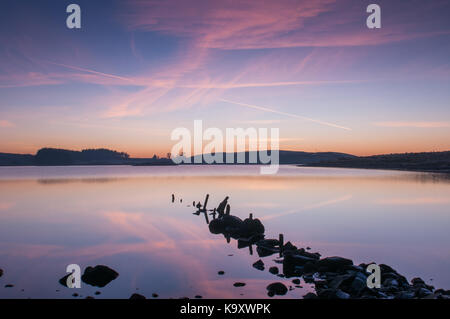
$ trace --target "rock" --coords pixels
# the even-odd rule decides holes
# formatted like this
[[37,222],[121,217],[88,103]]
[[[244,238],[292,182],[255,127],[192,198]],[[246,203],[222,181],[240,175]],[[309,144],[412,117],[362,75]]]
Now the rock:
[[235,216],[231,215],[223,215],[222,217],[214,219],[209,223],[209,228],[210,232],[214,234],[218,234],[228,232],[235,232],[239,231],[239,230],[242,225],[243,221],[239,218]]
[[226,273],[223,271],[218,271],[218,275],[223,275]]
[[84,299],[96,299],[92,296],[88,296]]
[[287,242],[283,247],[283,251],[288,252],[286,251],[290,251],[294,252],[297,251],[297,247],[290,242]]
[[319,253],[311,253],[306,251],[305,249],[301,248],[295,252],[295,254],[307,257],[314,259],[319,260],[321,256]]
[[197,299],[199,299],[204,298],[200,295],[196,295],[195,298]]
[[318,296],[315,294],[310,292],[308,293],[302,297],[304,298],[302,299],[318,299]]
[[299,285],[301,283],[300,279],[296,278],[298,279],[293,279],[292,282],[293,283],[297,285]]
[[257,247],[258,246],[263,246],[269,248],[273,248],[277,246],[279,246],[280,243],[278,239],[263,239],[256,242]]
[[235,287],[242,287],[246,285],[246,284],[241,282],[237,282],[232,285]]
[[319,290],[318,293],[318,297],[322,299],[349,299],[350,297],[351,296],[347,293],[339,289],[335,289],[329,288],[327,289]]
[[401,291],[403,292],[400,292],[395,295],[395,299],[410,299],[414,298],[415,294],[414,292],[405,291]]
[[97,291],[93,294],[98,295],[102,294],[101,293],[100,291]]
[[432,294],[432,291],[429,290],[425,288],[420,288],[416,291],[415,296],[419,298],[424,298]]
[[285,285],[280,282],[276,282],[267,286],[266,289],[268,290],[268,294],[269,296],[278,295],[284,295],[287,293],[288,289]]
[[417,288],[424,287],[425,287],[425,283],[423,279],[416,277],[411,280],[412,285]]
[[80,295],[77,293],[73,293],[72,295],[73,297],[77,297]]
[[7,288],[11,288],[15,286],[12,284],[7,284],[3,287]]
[[339,299],[349,299],[350,297],[351,296],[347,293],[339,289],[338,291],[337,289],[336,296]]
[[104,287],[119,276],[117,272],[110,268],[104,265],[98,265],[94,267],[87,267],[84,272],[81,278],[84,283],[94,286],[99,287]]
[[239,233],[241,236],[246,237],[257,234],[263,234],[265,230],[264,226],[263,225],[259,219],[252,219],[248,218],[244,220],[240,226]]
[[130,297],[129,299],[135,300],[139,300],[146,299],[146,297],[142,295],[135,293],[133,293]]
[[2,269],[0,269],[0,277],[2,277],[3,273],[4,273]]
[[391,278],[388,278],[383,281],[383,286],[386,287],[397,287],[399,286],[399,282],[395,279]]
[[317,264],[319,271],[323,272],[328,271],[335,272],[342,271],[347,266],[353,265],[353,264],[352,260],[341,257],[328,257],[318,261]]
[[266,257],[274,254],[279,252],[279,249],[277,248],[271,248],[263,246],[257,246],[257,252],[259,257]]
[[152,297],[155,298],[159,297],[160,296],[156,293],[152,293]]
[[362,273],[357,273],[353,280],[351,284],[351,290],[354,294],[359,295],[363,289],[367,287],[367,277]]
[[301,275],[303,273],[314,272],[316,268],[315,266],[317,262],[315,259],[299,255],[290,254],[286,254],[283,263],[283,273],[287,276]]
[[269,272],[276,275],[277,273],[278,275],[279,271],[277,267],[274,266],[269,268]]
[[252,265],[255,268],[262,271],[265,269],[263,261],[261,259],[259,260]]

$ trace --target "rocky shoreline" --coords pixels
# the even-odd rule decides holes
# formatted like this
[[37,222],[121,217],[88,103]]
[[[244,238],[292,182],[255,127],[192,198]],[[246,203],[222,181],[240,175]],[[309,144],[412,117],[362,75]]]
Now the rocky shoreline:
[[[279,258],[275,261],[283,266],[281,274],[276,266],[269,268],[269,272],[279,277],[293,278],[292,282],[298,286],[301,277],[307,283],[314,285],[316,293],[309,293],[304,296],[305,299],[450,299],[450,290],[436,289],[431,285],[426,284],[422,278],[413,278],[410,282],[393,268],[385,264],[379,264],[381,276],[381,288],[368,288],[367,279],[370,274],[366,270],[371,263],[355,265],[352,260],[338,256],[322,258],[319,252],[308,252],[309,248],[299,248],[290,242],[285,242],[282,234],[276,239],[265,239],[265,227],[259,219],[254,219],[252,213],[244,220],[229,213],[231,209],[227,197],[214,210],[208,210],[206,206],[209,198],[208,194],[205,199],[205,205],[193,203],[197,210],[194,214],[199,215],[203,213],[210,232],[214,234],[222,234],[229,243],[231,239],[237,240],[238,248],[249,247],[252,254],[252,246],[256,245],[256,251],[259,257],[264,257],[277,254]],[[287,294],[288,289],[282,282],[275,282],[267,286],[268,297]],[[252,266],[259,270],[265,270],[263,260],[259,260]],[[211,222],[208,215],[212,216]]]

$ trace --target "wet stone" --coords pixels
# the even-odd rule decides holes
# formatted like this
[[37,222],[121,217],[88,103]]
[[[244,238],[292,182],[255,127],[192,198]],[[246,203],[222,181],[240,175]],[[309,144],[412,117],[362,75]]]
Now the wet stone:
[[266,287],[269,296],[280,295],[284,295],[287,293],[288,289],[285,285],[280,282],[276,282],[271,284]]

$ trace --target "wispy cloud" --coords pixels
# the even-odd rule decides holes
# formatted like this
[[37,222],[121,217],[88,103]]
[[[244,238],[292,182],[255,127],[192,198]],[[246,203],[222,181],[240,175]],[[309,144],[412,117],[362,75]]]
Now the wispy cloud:
[[129,1],[121,17],[128,27],[135,30],[157,31],[192,38],[200,47],[220,49],[248,49],[302,47],[347,46],[374,45],[450,33],[447,29],[438,29],[428,21],[417,21],[416,16],[419,7],[421,12],[426,13],[446,4],[442,0],[432,4],[425,2],[415,3],[413,11],[403,6],[399,9],[397,4],[385,3],[383,7],[389,6],[389,9],[398,13],[392,16],[386,15],[383,21],[390,27],[371,32],[363,25],[366,4],[349,0],[281,0],[262,3],[250,0],[239,1],[227,0],[199,0],[194,3],[185,1],[169,0],[165,1]]
[[426,122],[424,121],[420,122],[398,121],[393,121],[391,122],[377,122],[373,123],[373,125],[382,127],[403,128],[445,128],[450,127],[450,122]]
[[324,121],[302,116],[296,114],[279,111],[273,108],[244,103],[233,101],[226,99],[220,99],[220,101],[221,101],[250,108],[260,110],[266,112],[273,113],[281,115],[299,119],[312,122],[323,125],[337,128],[347,130],[352,130],[351,128]]

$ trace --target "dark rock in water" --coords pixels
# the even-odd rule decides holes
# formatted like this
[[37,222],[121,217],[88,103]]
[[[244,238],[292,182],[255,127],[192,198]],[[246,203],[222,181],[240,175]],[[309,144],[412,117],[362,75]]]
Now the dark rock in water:
[[242,287],[246,285],[246,284],[241,282],[237,282],[232,285],[235,287]]
[[317,253],[312,253],[308,252],[302,248],[300,249],[295,251],[295,254],[314,259],[319,260],[321,256],[320,254],[316,252]]
[[364,274],[359,272],[360,273],[357,273],[353,280],[351,284],[351,291],[355,294],[359,295],[363,289],[367,287],[367,278]]
[[411,299],[415,297],[415,293],[413,292],[406,291],[402,291],[395,295],[395,299]]
[[88,296],[84,299],[96,299],[92,296]]
[[11,288],[15,286],[12,284],[7,284],[3,287],[7,288]]
[[262,271],[265,269],[264,266],[264,264],[262,260],[261,259],[259,260],[252,265],[255,268]]
[[312,258],[299,255],[291,254],[286,254],[283,263],[283,273],[288,277],[296,275],[301,275],[308,272],[315,272],[317,260]]
[[209,228],[210,232],[214,234],[218,234],[226,232],[238,232],[243,222],[241,219],[235,216],[229,215],[223,215],[222,217],[214,219],[209,223]]
[[302,297],[304,298],[302,299],[318,299],[318,296],[315,294],[310,292],[308,293]]
[[330,288],[326,289],[320,290],[318,292],[318,297],[321,299],[349,299],[350,297],[351,296],[347,293],[346,293],[339,289],[335,289]]
[[[66,287],[67,287],[67,281],[68,277],[72,274],[68,274],[64,276],[59,280],[59,282],[60,284]],[[74,283],[74,279],[72,282]]]
[[450,290],[438,289],[434,292],[437,294],[445,295],[446,296],[450,296]]
[[432,294],[432,291],[429,290],[425,288],[420,288],[415,292],[415,296],[419,298],[424,298]]
[[218,275],[223,275],[226,273],[223,271],[218,271]]
[[425,283],[423,279],[416,277],[417,278],[413,278],[411,281],[412,285],[415,286],[420,286],[425,285]]
[[152,293],[152,297],[155,298],[159,297],[160,296],[156,293]]
[[309,246],[305,248],[308,250],[312,250],[311,249]]
[[239,234],[244,237],[253,235],[258,234],[263,234],[265,230],[265,229],[263,225],[259,219],[252,219],[248,218],[243,221],[239,230]]
[[117,272],[110,268],[106,266],[102,265],[98,265],[94,267],[87,267],[84,272],[81,278],[84,283],[94,286],[99,287],[104,287],[119,276]]
[[204,298],[200,295],[196,295],[195,298],[197,299],[199,299]]
[[258,246],[263,246],[269,248],[273,248],[279,245],[280,244],[279,240],[275,239],[262,239],[255,244]]
[[296,278],[297,279],[293,279],[292,282],[293,283],[297,285],[299,285],[301,283],[300,279]]
[[0,269],[0,277],[2,277],[3,273],[4,273],[2,269]]
[[97,291],[93,294],[98,295],[102,294],[101,293],[100,291]]
[[269,272],[276,275],[277,273],[278,275],[279,271],[277,267],[274,266],[269,268]]
[[72,295],[73,297],[77,297],[80,295],[77,293],[73,293]]
[[129,299],[134,300],[146,299],[146,297],[142,295],[135,293],[133,293],[130,297]]
[[319,260],[317,263],[318,270],[321,272],[329,271],[334,272],[338,271],[342,271],[344,267],[348,266],[353,265],[353,261],[342,257],[338,257],[334,256],[336,257],[329,257]]
[[294,245],[290,242],[290,241],[286,243],[283,247],[283,251],[296,251],[297,249],[298,248]]
[[257,253],[259,257],[265,257],[270,256],[279,252],[278,248],[271,248],[263,246],[257,246]]
[[284,295],[287,293],[288,289],[285,285],[279,282],[275,282],[267,286],[266,289],[268,290],[268,294],[269,296],[278,295]]

